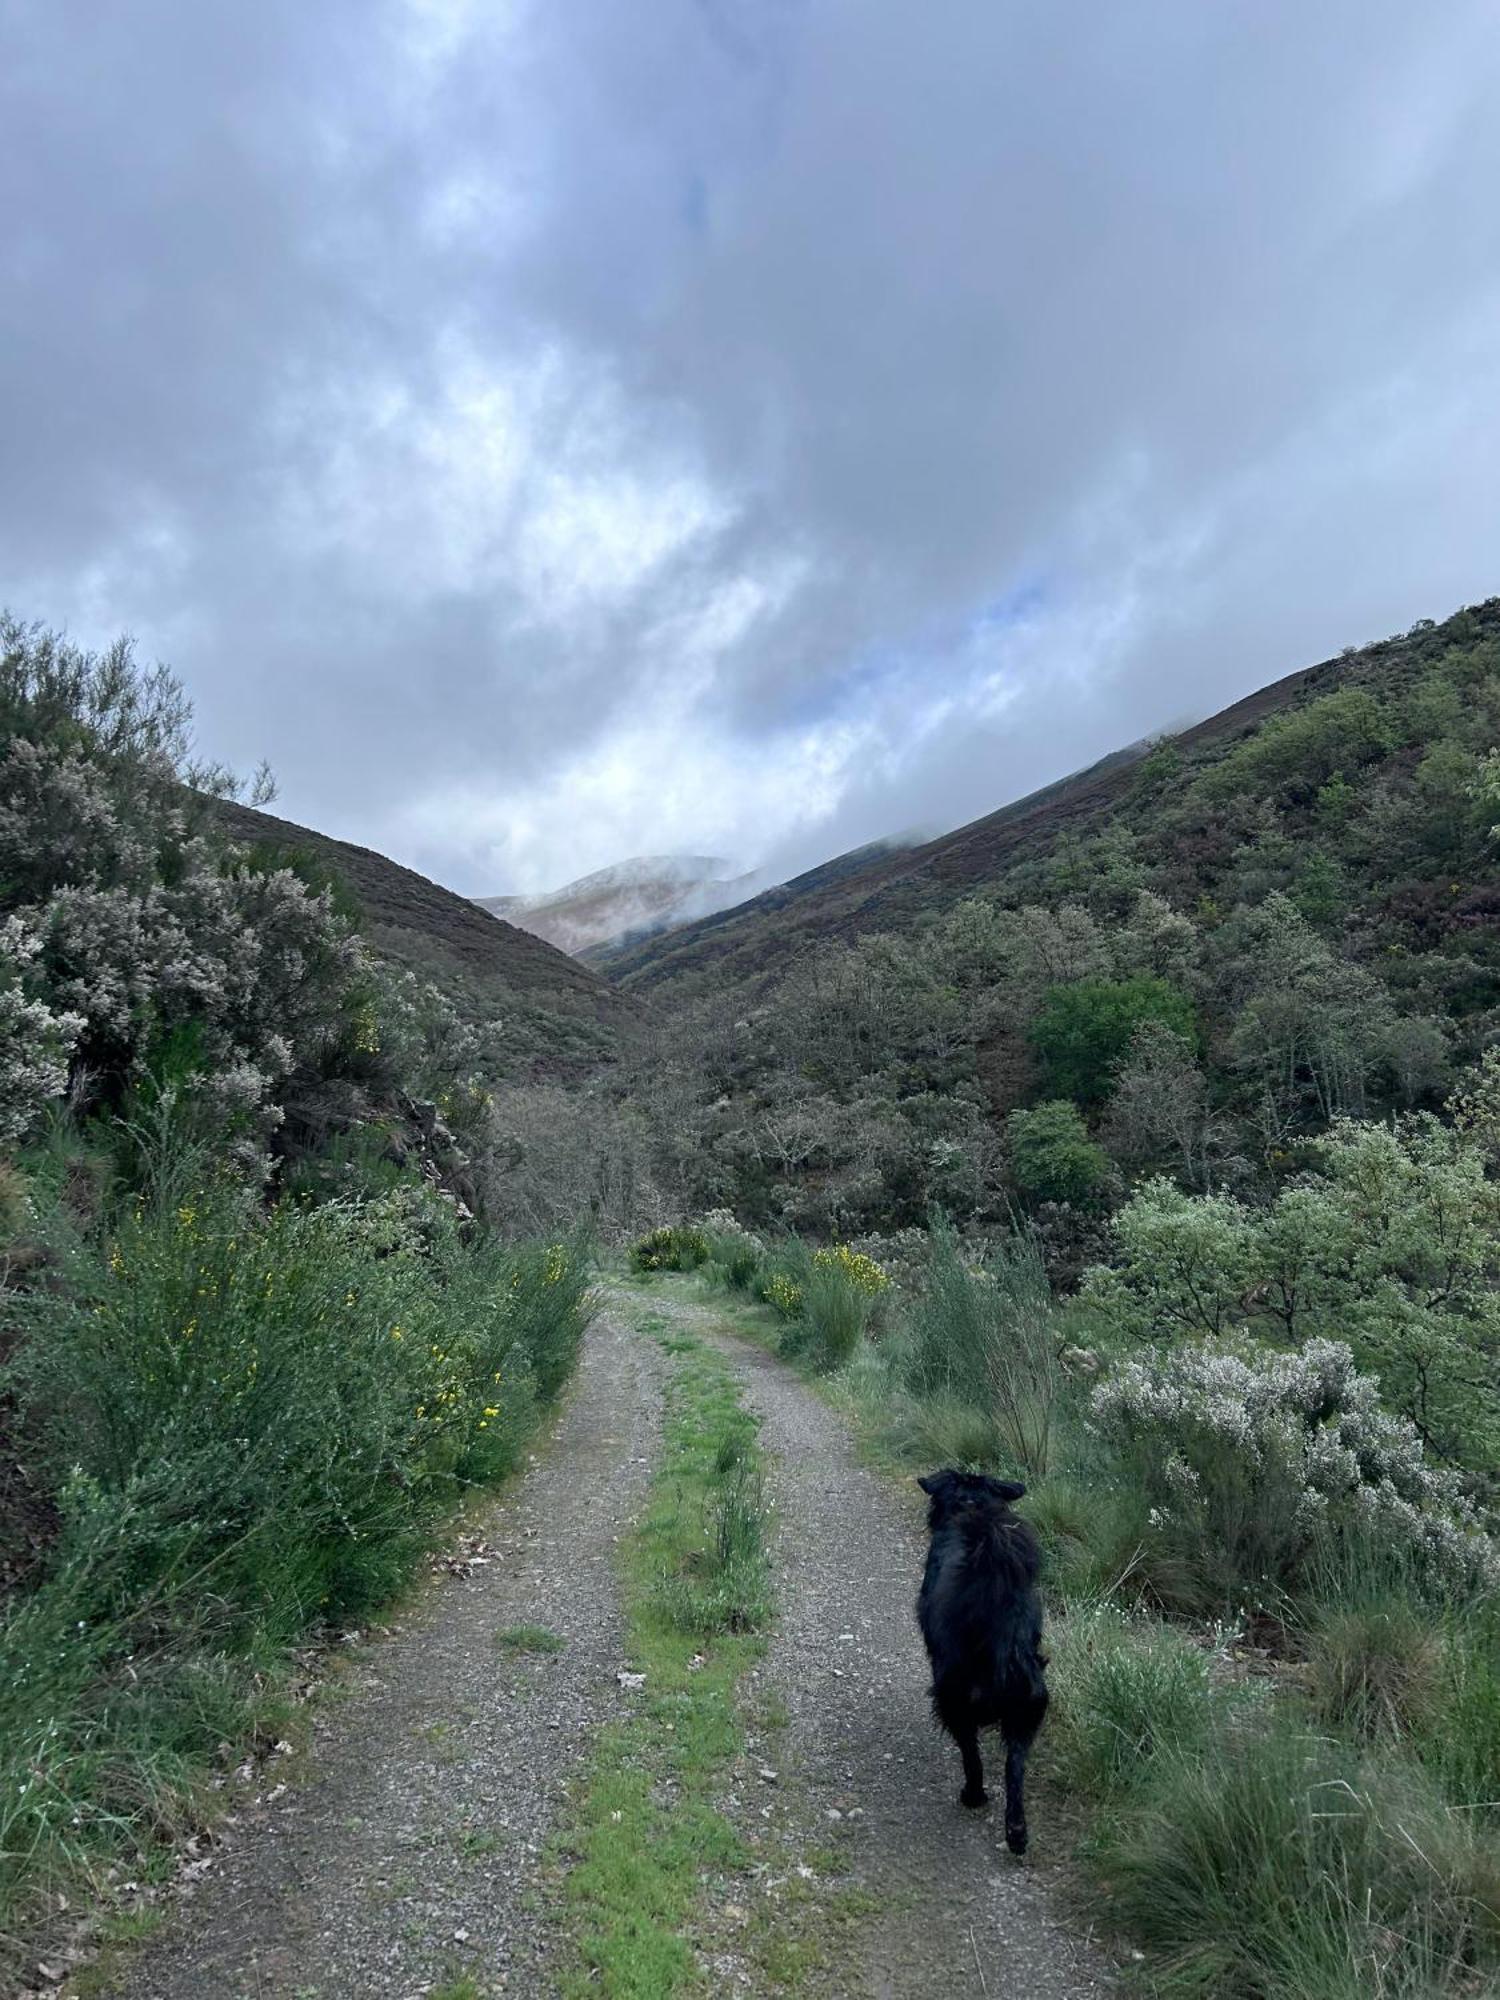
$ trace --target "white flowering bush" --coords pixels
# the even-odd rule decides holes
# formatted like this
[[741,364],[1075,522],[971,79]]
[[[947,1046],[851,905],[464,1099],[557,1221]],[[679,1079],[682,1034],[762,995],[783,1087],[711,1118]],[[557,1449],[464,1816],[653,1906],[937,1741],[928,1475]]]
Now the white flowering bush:
[[285,1091],[320,1071],[327,1047],[340,1041],[364,958],[358,941],[335,912],[331,895],[314,893],[288,868],[266,868],[216,835],[206,795],[232,788],[225,774],[193,764],[188,751],[186,698],[168,674],[139,670],[125,644],[96,657],[38,629],[0,618],[0,1136],[21,1139],[49,1101],[71,1088],[82,1105],[112,1111],[150,1074],[199,1098],[224,1130],[262,1137],[278,1123]]
[[1424,1113],[1390,1125],[1342,1119],[1310,1147],[1316,1164],[1260,1210],[1225,1195],[1189,1195],[1164,1178],[1148,1182],[1114,1220],[1118,1263],[1088,1273],[1081,1296],[1104,1338],[1128,1343],[1265,1333],[1293,1347],[1319,1340],[1346,1341],[1390,1405],[1408,1417],[1434,1452],[1480,1473],[1500,1463],[1500,1182],[1487,1169],[1488,1098],[1482,1070],[1452,1103],[1453,1124]]
[[0,922],[0,1140],[14,1141],[34,1123],[48,1100],[56,1097],[66,1088],[71,1055],[84,1021],[80,1015],[56,1010],[27,992],[25,983],[40,949],[40,941],[14,915]]
[[1148,1532],[1162,1554],[1180,1559],[1196,1584],[1216,1570],[1222,1583],[1255,1593],[1294,1591],[1316,1551],[1331,1538],[1358,1536],[1405,1556],[1436,1586],[1462,1588],[1500,1585],[1500,1550],[1482,1530],[1459,1476],[1430,1462],[1414,1425],[1382,1406],[1376,1380],[1360,1372],[1347,1344],[1319,1339],[1297,1352],[1205,1340],[1154,1349],[1119,1363],[1092,1393],[1094,1423],[1123,1454],[1148,1503]]

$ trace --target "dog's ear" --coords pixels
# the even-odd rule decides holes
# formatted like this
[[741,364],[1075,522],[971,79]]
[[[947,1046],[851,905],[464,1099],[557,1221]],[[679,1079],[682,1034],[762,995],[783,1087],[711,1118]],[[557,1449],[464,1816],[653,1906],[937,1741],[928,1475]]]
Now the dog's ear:
[[917,1482],[920,1488],[930,1496],[936,1496],[952,1485],[954,1475],[951,1470],[946,1468],[932,1474],[918,1477]]
[[999,1498],[1008,1503],[1022,1499],[1028,1490],[1024,1483],[1013,1481],[991,1479],[989,1483]]

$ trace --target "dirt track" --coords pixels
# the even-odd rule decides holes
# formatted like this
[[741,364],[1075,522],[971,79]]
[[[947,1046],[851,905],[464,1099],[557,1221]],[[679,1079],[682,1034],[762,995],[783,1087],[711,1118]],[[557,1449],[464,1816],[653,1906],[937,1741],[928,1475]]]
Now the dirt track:
[[[114,1990],[120,2000],[412,2000],[463,1970],[485,1991],[540,1996],[553,1992],[553,1931],[541,1902],[542,1850],[594,1728],[619,1708],[623,1637],[615,1555],[648,1481],[659,1428],[661,1358],[656,1342],[630,1328],[632,1301],[624,1295],[592,1328],[579,1377],[552,1436],[486,1528],[494,1559],[468,1576],[434,1585],[391,1637],[358,1651],[347,1698],[327,1710],[308,1776],[246,1818],[171,1926]],[[846,1426],[793,1374],[673,1286],[649,1294],[649,1308],[716,1344],[740,1377],[769,1454],[779,1619],[766,1657],[747,1690],[748,1749],[726,1781],[723,1811],[739,1825],[754,1861],[750,1878],[706,1883],[701,1954],[707,1991],[750,1995],[786,1991],[913,2000],[972,1994],[991,2000],[1086,2000],[1109,1991],[1107,1967],[1057,1915],[1045,1809],[1034,1813],[1034,1856],[1020,1867],[1006,1853],[996,1817],[959,1809],[957,1758],[927,1722],[925,1664],[911,1609],[921,1558],[920,1507],[857,1461]],[[804,1961],[795,1989],[777,1982],[735,1935],[749,1907],[774,1931],[790,1876],[811,1878],[785,1916],[827,1942]],[[557,1653],[511,1653],[496,1643],[499,1632],[534,1624],[564,1641]],[[790,1864],[804,1853],[820,1857],[817,1870]]]
[[[542,1847],[591,1732],[622,1700],[616,1674],[624,1665],[615,1555],[651,1473],[659,1416],[659,1351],[608,1314],[592,1326],[578,1377],[552,1436],[485,1526],[493,1557],[469,1576],[436,1584],[392,1636],[357,1654],[348,1697],[329,1710],[313,1758],[315,1773],[246,1823],[221,1861],[199,1882],[170,1939],[148,1951],[118,1991],[122,2000],[399,2000],[478,1965],[514,1994],[545,1993],[548,1935],[531,1904]],[[546,1628],[565,1642],[557,1653],[508,1652],[496,1635],[529,1625]]]

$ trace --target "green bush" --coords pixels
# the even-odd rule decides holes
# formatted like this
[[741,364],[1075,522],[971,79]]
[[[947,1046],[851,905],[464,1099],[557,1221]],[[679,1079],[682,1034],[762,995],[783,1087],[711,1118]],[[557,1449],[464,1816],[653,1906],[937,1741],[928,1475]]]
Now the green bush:
[[1011,1113],[1006,1123],[1012,1170],[1017,1186],[1032,1199],[1080,1204],[1089,1200],[1098,1190],[1109,1174],[1109,1156],[1089,1137],[1087,1125],[1070,1099],[1057,1099]]
[[1303,2000],[1363,2000],[1370,1994],[1425,1996],[1490,1992],[1500,1963],[1500,1870],[1494,1851],[1465,1815],[1451,1813],[1417,1767],[1389,1757],[1374,1763],[1346,1744],[1306,1734],[1285,1712],[1273,1710],[1260,1726],[1220,1727],[1210,1745],[1156,1758],[1144,1799],[1106,1824],[1095,1846],[1105,1912],[1154,1952],[1157,1994],[1217,2000],[1264,2000],[1287,1994]]
[[710,1256],[710,1243],[702,1231],[689,1226],[667,1225],[649,1231],[632,1245],[628,1254],[631,1269],[639,1273],[648,1273],[661,1270],[692,1271],[704,1264]]
[[813,1258],[805,1284],[800,1314],[789,1323],[782,1342],[783,1352],[803,1354],[820,1373],[833,1373],[851,1359],[864,1337],[874,1311],[873,1295],[848,1275],[838,1264]]
[[1095,1796],[1108,1796],[1138,1788],[1149,1780],[1152,1760],[1165,1749],[1185,1757],[1201,1753],[1209,1742],[1213,1718],[1207,1655],[1169,1627],[1130,1620],[1106,1603],[1075,1609],[1054,1635],[1055,1684],[1060,1694],[1051,1726],[1048,1756],[1067,1784]]
[[449,1206],[416,1185],[372,1201],[259,1210],[250,1196],[226,1180],[180,1202],[139,1204],[97,1252],[74,1242],[63,1285],[26,1301],[23,1343],[8,1373],[59,1493],[62,1528],[44,1575],[0,1626],[0,1928],[30,1890],[101,1851],[137,1851],[170,1816],[196,1770],[255,1720],[284,1648],[315,1623],[360,1619],[403,1583],[439,1519],[466,1487],[510,1470],[531,1430],[538,1400],[555,1393],[573,1360],[586,1311],[583,1260],[568,1246],[516,1251],[462,1239]]
[[953,1399],[987,1415],[1010,1466],[1038,1478],[1047,1468],[1058,1389],[1057,1347],[1050,1290],[1037,1245],[1030,1236],[1017,1234],[1000,1241],[983,1270],[968,1266],[953,1231],[939,1219],[933,1225],[927,1274],[908,1311],[902,1349],[906,1388],[922,1399]]
[[1048,990],[1031,1029],[1032,1044],[1045,1063],[1049,1082],[1055,1094],[1087,1105],[1107,1096],[1136,1031],[1146,1022],[1159,1022],[1193,1045],[1197,1039],[1193,1006],[1187,995],[1164,978],[1144,973],[1123,980],[1095,977],[1055,985]]
[[761,1268],[762,1250],[757,1239],[744,1232],[718,1232],[710,1230],[705,1232],[708,1254],[704,1274],[732,1291],[749,1292]]

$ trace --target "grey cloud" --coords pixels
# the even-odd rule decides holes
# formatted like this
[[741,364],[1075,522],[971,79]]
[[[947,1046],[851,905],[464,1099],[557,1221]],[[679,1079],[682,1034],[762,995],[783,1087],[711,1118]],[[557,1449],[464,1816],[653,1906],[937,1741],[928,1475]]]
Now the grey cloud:
[[[282,3],[247,10],[0,0],[0,411],[0,599],[97,639],[127,625],[189,680],[206,749],[278,766],[287,812],[406,853],[465,889],[539,888],[612,860],[618,821],[580,790],[523,846],[492,830],[652,714],[663,759],[692,758],[696,730],[746,750],[738,861],[788,869],[899,826],[957,823],[1130,737],[1220,702],[1309,658],[1495,589],[1500,183],[1499,50],[1483,0],[1417,13],[1393,0],[1111,9],[950,1],[934,7],[547,0],[547,5]],[[852,745],[826,809],[781,829],[788,802],[755,775],[822,725]],[[445,794],[494,801],[486,834],[427,810],[419,839],[409,808]],[[643,805],[636,849],[664,846],[664,824]],[[739,630],[724,610],[737,586],[761,593]],[[987,605],[1027,607],[981,631]]]

